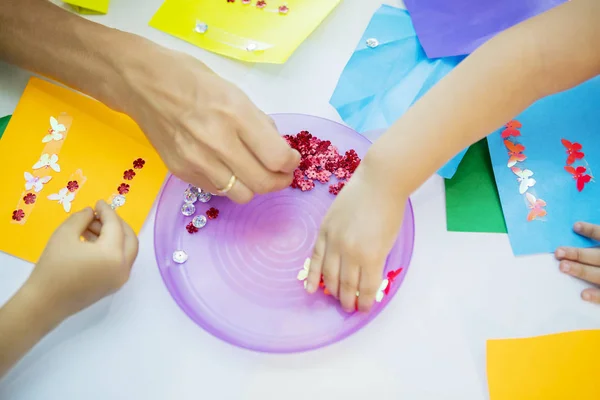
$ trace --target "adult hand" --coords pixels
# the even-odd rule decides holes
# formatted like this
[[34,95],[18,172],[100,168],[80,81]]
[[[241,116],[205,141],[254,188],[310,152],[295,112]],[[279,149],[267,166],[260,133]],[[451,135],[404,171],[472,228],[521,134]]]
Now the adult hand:
[[132,229],[103,201],[99,201],[96,206],[96,216],[92,208],[86,208],[70,216],[53,234],[26,284],[28,290],[35,292],[51,309],[58,319],[65,318],[85,308],[119,289],[128,279],[132,265],[138,253],[138,240]]
[[[560,247],[555,252],[555,256],[560,262],[559,267],[562,272],[581,279],[596,285],[600,285],[600,248],[582,248]],[[573,227],[574,231],[578,234],[596,241],[600,241],[600,226],[588,223],[578,222]],[[600,289],[596,288],[589,288],[582,291],[581,295],[584,300],[595,303],[600,304]]]
[[[312,255],[307,283],[307,291],[312,294],[317,290],[322,273],[326,287],[332,295],[339,299],[344,310],[348,312],[355,311],[357,304],[360,311],[369,311],[374,303],[379,288],[383,279],[382,275],[387,257],[393,246],[401,226],[407,197],[398,198],[385,191],[387,183],[382,186],[382,175],[369,170],[364,160],[346,186],[342,189],[323,220]],[[358,304],[356,295],[359,291]]]
[[289,147],[279,134],[272,120],[255,106],[243,92],[211,71],[203,64],[189,55],[173,51],[144,41],[136,51],[137,56],[124,69],[124,90],[120,96],[120,108],[135,119],[159,153],[171,172],[183,180],[214,193],[227,188],[234,175],[237,179],[226,195],[236,202],[245,203],[251,200],[254,194],[262,194],[282,189],[289,185],[293,177],[292,173],[299,163],[300,155]]

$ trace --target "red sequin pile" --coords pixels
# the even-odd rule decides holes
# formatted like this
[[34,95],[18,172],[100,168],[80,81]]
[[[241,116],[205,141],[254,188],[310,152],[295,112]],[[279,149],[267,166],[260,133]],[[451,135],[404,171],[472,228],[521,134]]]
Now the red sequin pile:
[[302,131],[295,135],[285,135],[284,137],[290,146],[298,151],[301,155],[301,161],[298,168],[294,172],[294,178],[290,186],[293,188],[307,191],[312,190],[315,186],[315,181],[322,183],[329,183],[333,175],[338,179],[338,183],[332,183],[329,187],[329,192],[335,195],[339,193],[359,165],[361,161],[355,150],[351,149],[341,156],[337,149],[329,140],[322,140],[314,136],[307,131]]
[[219,214],[219,210],[213,207],[210,208],[210,209],[206,211],[206,215],[208,219],[213,220],[217,218]]

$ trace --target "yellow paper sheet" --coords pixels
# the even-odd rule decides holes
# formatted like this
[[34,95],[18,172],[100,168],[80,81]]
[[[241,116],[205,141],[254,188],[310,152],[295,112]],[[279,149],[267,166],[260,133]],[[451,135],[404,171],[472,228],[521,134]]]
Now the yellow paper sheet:
[[563,333],[523,339],[491,340],[487,342],[487,372],[490,400],[600,400],[600,377],[599,373],[600,357],[600,330],[588,330]]
[[[93,206],[99,198],[108,201],[118,192],[118,188],[122,183],[129,184],[129,192],[125,194],[125,204],[116,210],[138,234],[166,177],[167,169],[138,126],[129,117],[111,110],[99,102],[72,91],[33,77],[26,88],[0,143],[0,159],[4,165],[0,181],[0,250],[30,262],[36,262],[52,233],[70,214],[88,206]],[[57,195],[73,180],[78,181],[78,189],[73,191],[74,195],[70,212],[65,212],[64,203],[49,199],[49,195]],[[51,167],[34,168],[43,153],[57,154],[59,173]],[[49,133],[51,116],[55,117],[58,123],[63,125],[62,140],[53,140],[42,142]],[[25,172],[37,178],[49,176],[50,180],[36,193],[36,186],[26,188]],[[12,217],[14,212],[20,209],[24,210],[26,217],[16,222]],[[26,204],[24,198],[28,193],[35,194],[37,198],[33,204]],[[133,161],[142,158],[145,162],[141,169],[133,169]],[[131,168],[136,174],[131,180],[124,179],[124,172]]]
[[63,2],[70,5],[77,12],[81,14],[106,14],[108,11],[110,0],[63,0]]
[[[224,0],[166,0],[150,22],[151,26],[200,47],[222,55],[249,62],[283,64],[295,50],[317,27],[338,4],[341,0],[291,0],[283,1],[267,0],[264,8],[255,7],[257,0],[252,0],[250,4],[243,4],[241,0],[236,0],[231,3]],[[199,33],[194,30],[198,21],[209,26],[205,33]],[[290,11],[284,15],[279,14],[279,6],[286,4]]]

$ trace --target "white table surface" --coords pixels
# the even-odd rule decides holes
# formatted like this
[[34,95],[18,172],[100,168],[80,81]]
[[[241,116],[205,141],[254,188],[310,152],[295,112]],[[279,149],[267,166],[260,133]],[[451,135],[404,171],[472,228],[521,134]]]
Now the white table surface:
[[[0,383],[0,398],[13,400],[128,399],[263,399],[449,399],[466,400],[487,398],[485,371],[485,340],[491,338],[528,336],[575,329],[600,328],[600,308],[580,301],[579,292],[587,285],[561,274],[551,255],[514,258],[506,235],[450,233],[446,232],[443,181],[434,176],[412,197],[416,221],[415,251],[407,279],[389,307],[372,323],[352,337],[327,348],[299,355],[266,355],[235,348],[202,331],[177,307],[162,283],[154,257],[152,232],[154,209],[140,235],[140,253],[129,282],[120,292],[75,316],[49,335]],[[256,104],[267,112],[299,112],[340,120],[328,101],[343,68],[372,15],[382,2],[375,0],[345,0],[283,66],[245,64],[214,55],[148,27],[148,22],[163,0],[112,0],[109,15],[90,18],[109,26],[143,35],[165,46],[190,53],[245,90]],[[0,62],[0,115],[12,114],[30,74]],[[33,266],[5,254],[0,254],[0,304],[7,300],[25,280]],[[387,1],[399,7],[401,1]]]

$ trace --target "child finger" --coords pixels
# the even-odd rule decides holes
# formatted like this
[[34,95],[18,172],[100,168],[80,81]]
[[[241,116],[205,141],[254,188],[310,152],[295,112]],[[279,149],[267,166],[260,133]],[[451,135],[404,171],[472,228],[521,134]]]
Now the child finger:
[[356,295],[358,290],[360,273],[359,265],[357,263],[353,262],[351,257],[346,257],[342,256],[342,261],[340,271],[340,302],[345,312],[354,312],[356,308]]
[[102,224],[98,219],[94,219],[89,225],[87,229],[89,231],[93,233],[97,236],[99,236],[102,228]]
[[112,208],[107,203],[101,200],[96,203],[96,213],[98,218],[102,225],[99,240],[104,242],[115,248],[122,245],[124,238],[123,226],[120,218]]
[[584,290],[581,295],[583,300],[594,303],[599,304],[600,304],[600,290],[596,288],[590,288],[585,290]]
[[87,207],[82,210],[73,214],[65,221],[61,227],[63,230],[67,230],[72,233],[76,233],[78,239],[87,228],[93,219],[94,215],[92,208]]
[[326,233],[321,229],[317,238],[309,264],[309,269],[308,276],[306,280],[306,289],[308,293],[315,293],[319,285],[321,279],[323,262],[326,250]]
[[588,282],[596,284],[600,284],[600,268],[588,265],[583,264],[573,261],[566,261],[562,260],[559,267],[562,272],[575,277],[579,278]]
[[580,235],[584,236],[597,241],[600,241],[600,226],[598,225],[588,223],[584,222],[578,222],[574,224],[573,230]]
[[579,262],[584,264],[595,265],[600,266],[600,249],[594,248],[580,248],[562,247],[555,250],[555,255],[558,260],[570,260]]
[[358,308],[360,312],[369,312],[375,302],[376,296],[382,281],[381,274],[383,262],[381,268],[365,268],[365,265],[361,269],[361,273],[359,287],[360,297],[359,295]]
[[96,233],[89,231],[91,230],[85,230],[81,236],[82,237],[84,241],[92,243],[96,241],[98,239],[98,235]]
[[323,263],[323,277],[325,286],[334,298],[339,298],[340,263],[341,259],[339,253],[335,248],[331,246],[327,246],[327,247]]

